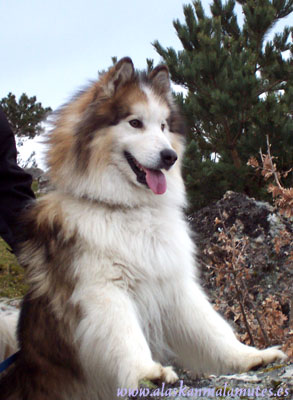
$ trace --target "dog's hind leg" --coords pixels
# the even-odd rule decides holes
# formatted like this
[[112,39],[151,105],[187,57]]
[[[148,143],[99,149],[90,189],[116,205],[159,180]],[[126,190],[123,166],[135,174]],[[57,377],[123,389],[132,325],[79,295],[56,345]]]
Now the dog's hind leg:
[[140,379],[161,380],[168,382],[175,382],[178,378],[176,374],[171,367],[164,367],[153,360],[149,346],[141,328],[134,303],[126,291],[112,284],[101,287],[87,290],[87,314],[80,323],[77,330],[76,339],[80,345],[79,349],[84,367],[90,381],[96,383],[100,397],[104,399],[113,398],[114,394],[109,392],[111,389],[124,388],[137,388]]
[[17,323],[19,315],[19,310],[13,307],[2,301],[0,304],[0,362],[12,354],[16,352],[18,347],[16,335],[16,331]]
[[178,362],[183,366],[192,370],[199,375],[206,373],[214,373],[216,374],[246,371],[256,366],[269,363],[278,360],[286,358],[285,354],[277,348],[269,348],[265,350],[261,350],[245,345],[238,341],[232,329],[229,325],[213,308],[199,286],[194,282],[186,281],[188,282],[176,282],[176,296],[175,305],[172,306],[172,313],[175,317],[167,320],[166,333],[169,344],[178,357]]

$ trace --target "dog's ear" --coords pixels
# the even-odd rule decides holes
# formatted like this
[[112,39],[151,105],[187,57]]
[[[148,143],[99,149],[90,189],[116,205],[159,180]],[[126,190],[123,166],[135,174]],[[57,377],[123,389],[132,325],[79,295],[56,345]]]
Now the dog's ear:
[[166,65],[159,65],[150,72],[149,77],[149,78],[154,86],[161,94],[165,94],[170,92],[170,80],[168,68]]
[[128,57],[124,57],[111,68],[105,76],[105,85],[106,83],[108,94],[112,95],[122,86],[133,78],[134,74],[134,68],[132,60]]

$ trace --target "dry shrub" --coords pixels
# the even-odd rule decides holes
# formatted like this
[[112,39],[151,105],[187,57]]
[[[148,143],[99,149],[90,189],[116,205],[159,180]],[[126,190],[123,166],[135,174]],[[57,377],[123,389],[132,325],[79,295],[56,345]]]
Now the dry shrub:
[[286,293],[279,299],[274,295],[270,294],[260,303],[257,298],[257,294],[265,292],[262,288],[254,284],[252,272],[255,270],[248,265],[246,257],[246,250],[249,245],[249,238],[245,236],[237,239],[237,232],[242,229],[240,228],[237,221],[230,229],[226,229],[225,220],[229,217],[223,214],[220,219],[216,218],[215,224],[219,226],[218,245],[214,245],[205,251],[209,256],[216,268],[216,285],[219,290],[219,294],[215,301],[215,308],[222,311],[227,319],[233,319],[234,323],[238,326],[238,335],[242,342],[254,346],[261,348],[274,345],[283,345],[283,350],[291,357],[293,357],[293,331],[290,325],[287,317],[282,310],[282,304],[291,302]]
[[[246,255],[250,245],[248,236],[236,236],[241,229],[237,220],[228,230],[225,223],[229,216],[224,213],[220,218],[216,218],[214,222],[218,229],[218,243],[210,246],[205,252],[215,267],[216,272],[215,276],[218,292],[215,302],[215,308],[223,313],[228,319],[232,319],[238,328],[238,335],[244,343],[261,348],[279,344],[291,359],[293,357],[293,315],[292,292],[288,291],[277,295],[266,293],[265,289],[259,286],[253,278],[254,265],[249,265]],[[293,217],[293,188],[285,188],[281,182],[293,169],[282,173],[278,172],[274,157],[271,156],[269,140],[267,139],[268,147],[267,155],[260,152],[260,163],[253,156],[247,163],[259,172],[266,181],[271,181],[268,186],[268,191],[272,194],[276,211],[290,219]],[[274,249],[277,255],[292,243],[292,233],[285,230],[274,238]],[[293,251],[287,253],[286,265],[292,265],[293,257]],[[289,304],[290,312],[284,312],[284,304]]]
[[273,182],[269,184],[267,189],[269,193],[271,193],[273,197],[275,206],[279,209],[280,214],[284,215],[288,218],[293,217],[293,188],[285,188],[282,184],[281,179],[286,177],[292,172],[293,168],[283,172],[279,172],[275,163],[276,157],[272,156],[270,150],[270,145],[268,135],[267,138],[267,154],[263,154],[260,149],[260,157],[261,161],[260,165],[258,161],[255,157],[251,157],[246,164],[254,168],[259,172],[267,182],[270,178]]
[[[258,317],[253,309],[247,314],[246,318],[250,321],[251,329],[255,334],[257,344],[262,345],[272,344],[278,342],[283,344],[283,348],[292,359],[293,357],[293,313],[292,292],[291,299],[280,299],[284,301],[289,300],[290,307],[289,322],[282,311],[281,305],[274,295],[270,295],[261,303],[261,309],[257,311]],[[277,211],[289,219],[293,218],[293,188],[285,188],[282,183],[282,178],[287,178],[288,174],[292,172],[292,167],[289,171],[279,172],[275,162],[276,158],[271,155],[271,146],[267,135],[267,154],[263,154],[260,149],[260,164],[254,156],[250,158],[247,164],[256,169],[263,177],[265,181],[270,181],[267,188],[268,192],[272,194],[275,206]],[[279,236],[275,237],[274,242],[275,253],[279,254],[282,248],[292,243],[292,234],[284,229]],[[293,250],[288,255],[287,264],[292,266],[293,258]],[[242,339],[246,340],[250,336],[247,331]],[[258,327],[254,322],[256,318]]]

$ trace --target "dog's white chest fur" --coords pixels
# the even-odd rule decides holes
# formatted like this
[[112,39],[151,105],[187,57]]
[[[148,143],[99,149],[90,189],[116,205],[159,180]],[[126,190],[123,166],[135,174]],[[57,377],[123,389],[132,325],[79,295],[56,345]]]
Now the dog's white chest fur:
[[83,285],[88,281],[87,287],[100,283],[113,282],[118,285],[124,284],[133,291],[143,282],[149,282],[150,285],[158,283],[163,287],[164,282],[168,282],[171,276],[183,277],[187,275],[190,279],[194,274],[194,247],[189,235],[187,225],[180,211],[172,209],[162,210],[140,207],[132,209],[112,209],[108,207],[96,206],[96,207],[80,210],[80,217],[76,218],[78,231],[86,249],[82,254],[82,259],[76,262],[77,274]]

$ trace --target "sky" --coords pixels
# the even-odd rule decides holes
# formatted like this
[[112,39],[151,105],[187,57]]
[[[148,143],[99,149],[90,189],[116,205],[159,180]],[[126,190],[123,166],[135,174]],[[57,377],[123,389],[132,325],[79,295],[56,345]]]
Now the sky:
[[[30,96],[37,95],[37,100],[42,102],[43,106],[50,107],[54,110],[67,101],[80,88],[86,85],[88,81],[96,78],[98,71],[106,69],[112,64],[111,56],[119,57],[130,56],[136,68],[146,68],[146,58],[153,58],[156,64],[161,61],[151,44],[157,38],[164,47],[173,47],[177,50],[182,49],[171,21],[177,18],[184,22],[183,4],[190,3],[190,0],[99,0],[0,0],[0,13],[1,17],[0,30],[1,65],[0,86],[0,98],[5,97],[10,91],[18,97],[24,92]],[[202,3],[208,12],[211,0],[203,0]],[[287,23],[292,25],[292,15]]]
[[66,101],[76,90],[97,77],[97,71],[106,69],[112,64],[111,56],[121,57],[130,56],[137,68],[146,68],[146,58],[153,58],[158,63],[159,57],[150,43],[158,38],[164,46],[180,47],[172,22],[177,17],[183,20],[183,0],[149,0],[145,1],[135,0],[36,0],[0,0],[0,13],[1,17],[0,30],[1,66],[0,89],[0,99],[11,91],[18,97],[24,92],[31,96],[36,95],[38,100],[54,109]]

